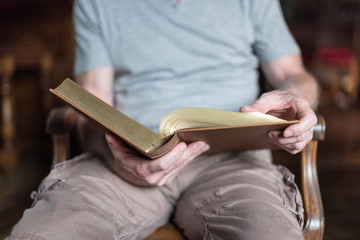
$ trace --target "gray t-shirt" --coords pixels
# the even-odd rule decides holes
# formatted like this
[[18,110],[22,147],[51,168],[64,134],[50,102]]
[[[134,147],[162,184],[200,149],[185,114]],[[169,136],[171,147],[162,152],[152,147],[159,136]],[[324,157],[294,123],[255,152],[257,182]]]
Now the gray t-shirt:
[[124,113],[157,132],[158,126],[162,118],[171,111],[178,108],[192,106],[237,111],[239,107],[253,102],[258,97],[259,91],[257,70],[260,62],[267,62],[287,54],[299,53],[299,48],[290,34],[284,20],[278,0],[141,0],[77,0],[74,7],[74,24],[76,45],[74,74],[78,74],[93,68],[112,65],[115,69],[115,106]]

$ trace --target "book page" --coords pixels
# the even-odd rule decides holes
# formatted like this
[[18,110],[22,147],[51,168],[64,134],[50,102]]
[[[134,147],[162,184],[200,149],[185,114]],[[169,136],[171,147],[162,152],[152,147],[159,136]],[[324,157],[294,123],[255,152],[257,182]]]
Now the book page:
[[249,126],[262,124],[275,123],[285,123],[288,121],[270,115],[257,112],[246,113],[234,112],[219,110],[205,108],[194,107],[184,108],[178,109],[170,113],[164,117],[159,127],[159,132],[161,137],[171,136],[177,129],[200,128],[212,127],[231,126]]

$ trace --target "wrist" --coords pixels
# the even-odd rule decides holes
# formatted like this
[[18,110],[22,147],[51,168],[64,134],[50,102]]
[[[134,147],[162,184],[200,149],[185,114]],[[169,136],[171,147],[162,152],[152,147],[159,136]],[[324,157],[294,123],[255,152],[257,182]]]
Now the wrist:
[[317,108],[319,100],[320,90],[320,89],[316,81],[310,74],[306,73],[305,73],[290,76],[285,83],[278,89],[284,93],[287,93],[301,98],[307,101],[310,105],[313,110]]

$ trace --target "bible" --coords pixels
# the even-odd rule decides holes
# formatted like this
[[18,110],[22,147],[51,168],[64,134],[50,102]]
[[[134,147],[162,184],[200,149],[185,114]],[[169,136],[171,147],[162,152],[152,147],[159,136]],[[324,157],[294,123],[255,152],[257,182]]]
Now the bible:
[[234,112],[212,109],[196,107],[191,107],[181,108],[171,112],[163,118],[159,126],[159,134],[146,127],[95,96],[67,77],[59,86],[54,89],[50,89],[50,91],[81,113],[88,117],[115,134],[141,154],[151,159],[159,158],[171,150],[177,143],[182,142],[190,143],[196,141],[205,141],[210,147],[208,153],[230,152],[254,149],[270,148],[273,145],[268,141],[267,136],[268,132],[276,130],[282,130],[288,126],[298,122],[298,120],[287,121],[270,115],[257,112],[246,113]]

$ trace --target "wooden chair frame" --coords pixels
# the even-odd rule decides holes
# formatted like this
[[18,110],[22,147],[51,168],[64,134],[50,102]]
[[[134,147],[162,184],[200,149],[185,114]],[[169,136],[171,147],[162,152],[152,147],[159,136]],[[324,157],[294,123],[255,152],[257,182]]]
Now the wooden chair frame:
[[[321,240],[323,238],[324,226],[324,214],[317,173],[317,152],[318,140],[325,140],[325,121],[323,117],[318,114],[318,124],[315,126],[313,138],[307,145],[302,152],[301,159],[302,187],[305,213],[305,225],[302,231],[306,240],[315,239]],[[53,143],[53,166],[57,163],[67,160],[70,155],[70,132],[75,128],[77,115],[76,111],[67,106],[54,108],[49,115],[46,128],[47,132],[52,135]],[[179,233],[172,233],[177,230],[169,224],[161,228],[160,228],[149,237],[146,239],[183,239]],[[167,234],[173,234],[169,237],[163,236]]]

